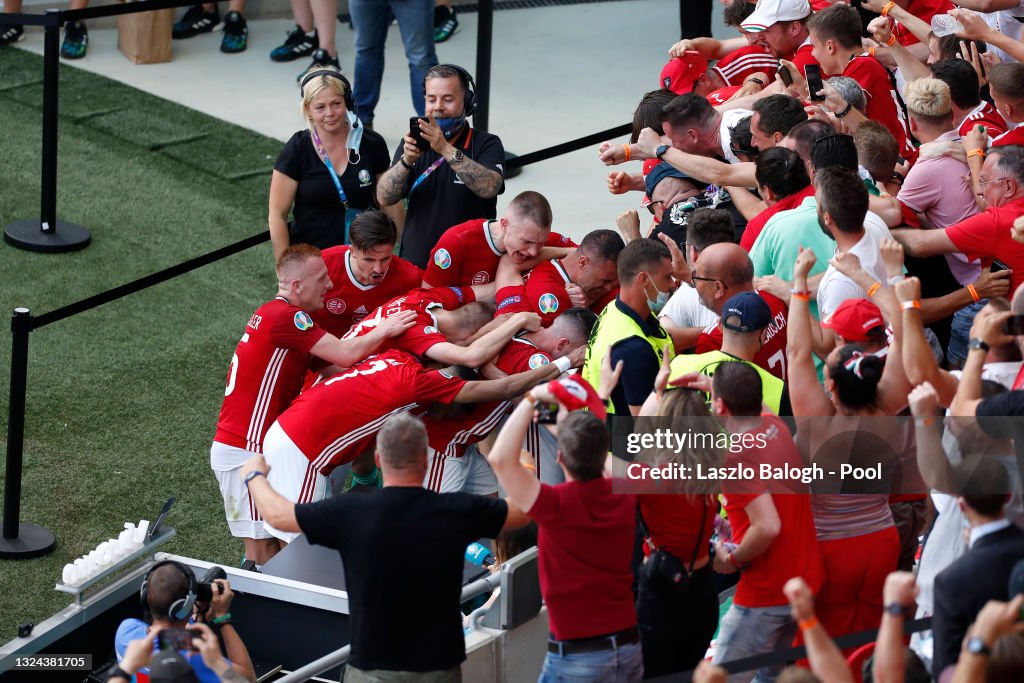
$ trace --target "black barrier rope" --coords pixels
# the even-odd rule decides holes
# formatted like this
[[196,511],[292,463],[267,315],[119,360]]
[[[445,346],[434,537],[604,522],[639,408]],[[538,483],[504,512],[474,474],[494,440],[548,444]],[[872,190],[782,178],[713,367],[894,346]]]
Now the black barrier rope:
[[[718,664],[731,674],[759,669],[774,664],[783,664],[807,658],[806,646],[784,648],[766,653]],[[834,638],[833,641],[840,650],[861,646],[877,640],[879,629],[872,629]],[[691,681],[694,671],[689,670],[645,680],[654,683],[675,683]],[[932,617],[910,620],[904,624],[903,634],[907,635],[931,629]]]
[[571,152],[576,151],[585,147],[631,132],[632,128],[631,123],[618,126],[539,150],[509,159],[506,163],[506,167],[510,169],[517,168],[542,161]]
[[125,296],[156,285],[245,250],[269,240],[269,232],[264,231],[234,243],[165,269],[57,309],[34,318],[32,329],[36,329],[63,319],[86,311]]

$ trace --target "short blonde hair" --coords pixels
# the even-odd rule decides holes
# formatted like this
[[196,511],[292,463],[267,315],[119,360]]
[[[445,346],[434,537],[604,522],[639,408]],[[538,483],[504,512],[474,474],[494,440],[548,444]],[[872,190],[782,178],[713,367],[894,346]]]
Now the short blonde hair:
[[[315,97],[326,88],[340,96],[348,103],[352,99],[351,86],[340,70],[332,65],[317,65],[311,73],[319,74],[307,79],[308,75],[303,77],[301,88],[302,101],[300,107],[300,112],[303,117],[309,119],[309,106]],[[311,130],[312,130],[312,123],[308,122]]]
[[950,89],[947,83],[936,78],[921,78],[908,83],[905,92],[905,101],[908,111],[915,116],[925,120],[937,123],[949,116],[952,111],[952,105]]

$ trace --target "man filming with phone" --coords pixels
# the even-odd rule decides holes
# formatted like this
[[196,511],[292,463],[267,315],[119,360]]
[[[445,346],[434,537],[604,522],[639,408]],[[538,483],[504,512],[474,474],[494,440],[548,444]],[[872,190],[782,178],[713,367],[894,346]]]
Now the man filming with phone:
[[384,173],[377,185],[377,201],[383,207],[392,205],[404,198],[409,200],[400,256],[425,269],[432,248],[447,228],[474,218],[496,218],[497,195],[504,190],[504,149],[499,137],[470,127],[466,117],[473,115],[476,97],[472,78],[466,70],[456,65],[442,64],[429,69],[424,80],[427,118],[413,118],[403,145],[396,152],[392,167]]
[[200,650],[192,641],[201,639],[194,632],[194,621],[205,622],[217,633],[226,653],[227,662],[243,679],[254,683],[256,679],[247,649],[233,625],[230,608],[234,594],[228,581],[223,578],[197,581],[191,569],[183,564],[172,561],[158,562],[147,574],[140,589],[140,599],[144,620],[130,618],[121,622],[115,636],[115,651],[119,665],[111,673],[111,679],[124,678],[132,681],[132,674],[148,672],[148,666],[130,673],[119,666],[125,662],[132,641],[147,639],[155,644],[158,651],[177,650],[183,654],[201,683],[216,683],[221,680],[216,671],[224,667],[209,668]]

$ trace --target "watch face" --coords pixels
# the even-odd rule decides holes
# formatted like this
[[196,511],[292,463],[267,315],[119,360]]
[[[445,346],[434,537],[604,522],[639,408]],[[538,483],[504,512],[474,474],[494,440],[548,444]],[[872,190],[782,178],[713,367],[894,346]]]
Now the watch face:
[[984,641],[981,638],[973,637],[967,641],[967,651],[972,654],[980,654],[987,655],[990,651]]

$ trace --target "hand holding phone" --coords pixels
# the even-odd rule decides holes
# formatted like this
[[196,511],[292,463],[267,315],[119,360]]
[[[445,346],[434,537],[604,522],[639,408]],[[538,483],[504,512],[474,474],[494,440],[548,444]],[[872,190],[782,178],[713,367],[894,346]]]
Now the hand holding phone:
[[793,85],[793,78],[791,73],[789,69],[784,65],[780,64],[776,72],[779,77],[782,81],[785,86],[789,87]]
[[1014,336],[1020,336],[1024,335],[1024,315],[1014,315],[1006,320],[1004,324],[1004,329],[1005,333]]
[[813,64],[808,64],[804,67],[810,101],[824,101],[826,97],[818,93],[824,89],[824,84],[822,79],[820,66]]
[[172,628],[163,628],[158,634],[157,639],[158,646],[161,651],[190,651],[193,649],[192,642],[194,636],[192,632],[184,628]]
[[420,117],[415,117],[410,117],[410,123],[409,134],[416,142],[417,147],[422,150],[426,150],[429,149],[429,144],[423,137],[419,125]]

